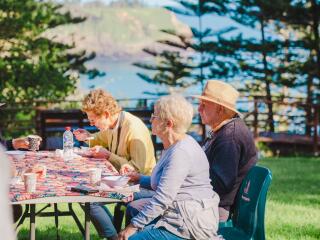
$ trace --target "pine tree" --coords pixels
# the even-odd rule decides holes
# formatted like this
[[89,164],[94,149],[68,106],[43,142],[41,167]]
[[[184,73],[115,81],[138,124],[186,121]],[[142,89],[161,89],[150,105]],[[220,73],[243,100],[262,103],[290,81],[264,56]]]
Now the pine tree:
[[292,66],[287,68],[287,72],[295,75],[294,87],[299,87],[304,86],[306,91],[306,102],[305,106],[306,114],[306,134],[311,135],[311,123],[313,122],[314,114],[311,108],[312,104],[320,101],[320,54],[319,25],[320,5],[319,1],[314,0],[304,1],[299,1],[287,0],[283,2],[285,7],[278,19],[282,20],[282,25],[278,26],[278,31],[280,32],[284,30],[291,33],[287,38],[287,40],[298,55],[291,63]]
[[[217,31],[213,31],[207,28],[203,29],[202,19],[205,15],[212,14],[221,15],[225,14],[227,1],[218,0],[212,1],[199,0],[201,1],[176,1],[180,7],[169,6],[165,8],[175,13],[190,17],[196,18],[198,23],[198,27],[190,27],[192,33],[191,37],[173,30],[160,30],[170,36],[170,39],[157,41],[163,46],[167,46],[167,50],[159,51],[148,49],[143,50],[157,59],[155,64],[135,63],[136,66],[149,70],[157,71],[152,77],[145,74],[137,73],[141,78],[149,82],[157,84],[163,84],[171,86],[186,87],[200,83],[203,88],[204,82],[207,78],[226,76],[225,72],[216,70],[215,66],[226,69],[225,64],[228,64],[225,59],[218,59],[217,56],[223,51],[212,51],[214,45],[218,46],[219,44],[215,42],[218,37],[235,29],[233,28],[228,28]],[[212,66],[214,60],[216,65]]]
[[279,74],[279,69],[277,69],[281,64],[281,57],[279,57],[284,46],[284,42],[267,34],[268,27],[272,27],[271,21],[276,19],[280,14],[282,7],[281,0],[264,1],[262,0],[239,0],[233,2],[231,13],[232,19],[246,26],[259,30],[260,34],[259,38],[244,39],[240,34],[233,44],[238,44],[238,55],[237,60],[242,71],[242,78],[249,79],[246,87],[256,92],[264,93],[268,109],[268,116],[267,123],[270,131],[274,132],[274,126],[272,96],[271,89],[273,84],[279,84],[284,81],[283,75]]

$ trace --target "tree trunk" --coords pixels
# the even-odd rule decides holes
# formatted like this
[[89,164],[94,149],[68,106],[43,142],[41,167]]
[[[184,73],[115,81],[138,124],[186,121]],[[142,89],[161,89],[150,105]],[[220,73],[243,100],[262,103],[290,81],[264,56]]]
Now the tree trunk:
[[313,81],[313,77],[309,75],[307,81],[307,92],[306,105],[305,112],[306,110],[305,127],[305,131],[306,135],[311,136],[311,131],[313,124],[312,107],[312,97],[313,99],[312,91]]
[[318,10],[319,6],[317,4],[315,0],[311,0],[312,16],[313,21],[312,22],[312,26],[314,38],[314,47],[313,47],[316,52],[317,71],[317,77],[320,81],[320,52],[319,29],[319,14]]
[[266,92],[266,96],[268,111],[268,117],[267,122],[269,129],[270,132],[274,132],[273,110],[273,105],[272,100],[270,83],[268,71],[267,60],[267,55],[265,47],[265,36],[264,21],[262,18],[260,22],[261,26],[261,27],[262,46],[263,46],[262,52],[263,62],[265,77]]
[[[203,38],[201,34],[199,39],[200,49],[200,79],[202,90],[204,89],[204,70],[202,64],[204,60],[203,51]],[[200,13],[201,11],[201,7],[202,1],[199,0],[198,3],[198,22],[199,32],[203,33],[202,32],[202,17]]]

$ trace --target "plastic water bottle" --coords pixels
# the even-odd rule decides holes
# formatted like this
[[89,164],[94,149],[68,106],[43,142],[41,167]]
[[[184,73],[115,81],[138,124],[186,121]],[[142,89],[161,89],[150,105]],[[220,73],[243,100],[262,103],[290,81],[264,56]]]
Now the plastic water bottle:
[[69,160],[72,159],[73,155],[73,148],[74,144],[73,137],[73,133],[71,131],[71,127],[65,127],[65,132],[63,134],[63,155],[65,160]]

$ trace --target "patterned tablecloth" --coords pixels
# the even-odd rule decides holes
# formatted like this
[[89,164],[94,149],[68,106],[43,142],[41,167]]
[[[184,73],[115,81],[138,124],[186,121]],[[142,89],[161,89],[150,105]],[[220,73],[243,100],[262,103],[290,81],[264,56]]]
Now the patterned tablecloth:
[[[12,181],[10,188],[10,198],[12,202],[48,197],[71,196],[80,196],[85,194],[69,191],[70,187],[80,185],[78,184],[90,186],[88,183],[89,177],[87,172],[89,168],[97,167],[103,169],[103,175],[117,175],[118,173],[116,169],[112,165],[112,164],[104,159],[99,159],[77,156],[73,157],[73,159],[66,161],[62,158],[57,156],[54,152],[43,151],[39,152],[27,152],[24,158],[19,160],[12,157],[10,158],[15,166],[18,173],[18,175],[27,169],[33,168],[36,166],[46,166],[47,172],[45,178],[37,178],[36,192],[30,193],[25,192],[23,181]],[[121,199],[127,197],[125,194],[114,191],[101,191],[90,195],[98,197]],[[19,180],[19,177],[14,178]]]

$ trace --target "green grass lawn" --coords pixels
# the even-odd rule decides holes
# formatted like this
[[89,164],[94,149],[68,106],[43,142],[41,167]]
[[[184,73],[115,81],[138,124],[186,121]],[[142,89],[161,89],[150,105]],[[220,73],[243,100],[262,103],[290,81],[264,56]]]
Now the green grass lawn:
[[266,227],[267,239],[275,239],[279,240],[284,239],[299,239],[303,240],[320,239],[320,176],[319,172],[320,168],[320,158],[308,158],[299,157],[295,158],[271,158],[263,159],[259,164],[270,168],[273,174],[273,178],[268,195],[266,214]]
[[[282,240],[289,240],[299,239],[303,240],[320,239],[320,158],[304,158],[300,157],[298,158],[267,158],[260,161],[259,165],[265,166],[271,169],[273,175],[273,179],[269,190],[266,211],[266,229],[267,239]],[[48,240],[55,239],[56,235],[53,218],[36,218],[37,231],[36,234],[38,240]],[[71,217],[61,217],[59,230],[61,239],[73,240],[74,239],[83,239]],[[28,239],[28,221],[27,221],[19,228],[18,239]],[[91,226],[91,235],[92,239],[99,239],[95,230]],[[83,213],[75,203],[75,208],[79,215],[83,222]],[[66,205],[61,205],[61,208],[66,208]],[[114,205],[109,205],[112,209]]]

